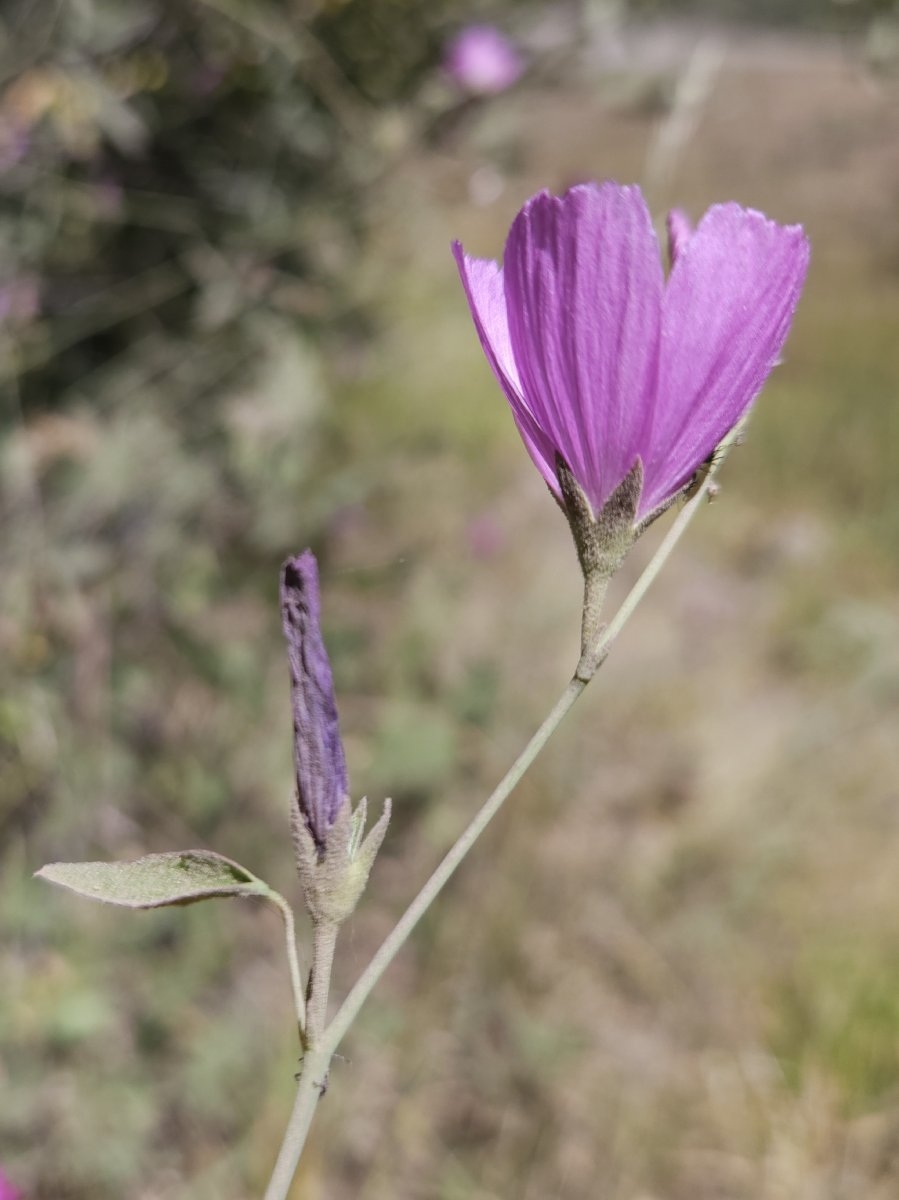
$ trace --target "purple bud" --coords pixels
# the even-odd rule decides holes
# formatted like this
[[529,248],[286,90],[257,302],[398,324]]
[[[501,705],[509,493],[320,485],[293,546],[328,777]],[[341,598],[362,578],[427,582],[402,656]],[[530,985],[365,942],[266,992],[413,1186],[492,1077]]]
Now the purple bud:
[[307,549],[302,555],[285,561],[281,578],[281,605],[283,629],[287,641],[294,729],[294,750],[298,809],[301,818],[320,851],[324,849],[328,834],[348,793],[348,779],[343,747],[340,736],[331,669],[321,633],[318,570],[314,555]]

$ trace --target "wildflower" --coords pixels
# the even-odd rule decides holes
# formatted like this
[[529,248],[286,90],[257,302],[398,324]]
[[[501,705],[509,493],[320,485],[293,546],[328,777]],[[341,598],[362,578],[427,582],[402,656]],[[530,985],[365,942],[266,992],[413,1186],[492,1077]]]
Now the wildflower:
[[321,634],[318,571],[314,555],[308,550],[284,563],[281,578],[281,605],[283,629],[287,641],[293,711],[297,814],[313,839],[319,853],[324,850],[328,834],[348,796],[348,776],[340,732],[330,664]]
[[758,213],[729,203],[712,207],[692,234],[680,213],[672,219],[673,268],[666,283],[647,206],[638,188],[607,183],[578,185],[559,198],[543,192],[528,201],[511,225],[503,265],[468,257],[457,242],[454,251],[481,344],[509,403],[526,448],[558,501],[564,502],[556,459],[563,461],[597,515],[637,464],[642,478],[634,517],[638,523],[660,510],[688,484],[696,470],[747,411],[779,356],[799,296],[808,261],[808,245],[800,226],[781,227]]
[[650,216],[639,188],[608,183],[575,186],[559,199],[544,191],[528,201],[511,225],[503,265],[468,257],[458,242],[453,249],[482,348],[507,398],[527,450],[569,519],[585,578],[584,645],[595,634],[604,588],[637,535],[689,487],[695,473],[745,414],[774,366],[787,335],[807,268],[808,245],[800,226],[781,227],[760,214],[731,203],[712,207],[693,232],[682,213],[669,218],[671,272],[666,282]]
[[520,56],[510,41],[495,26],[474,24],[465,28],[450,41],[444,55],[444,69],[460,88],[475,95],[490,95],[502,92],[514,84],[522,75],[524,67]]
[[330,665],[321,634],[318,571],[314,555],[308,550],[284,563],[281,578],[282,622],[288,648],[294,728],[296,804],[291,818],[296,862],[312,922],[337,925],[353,912],[390,822],[390,800],[385,801],[382,814],[366,834],[367,802],[364,797],[353,811],[350,799],[346,764],[340,733]]

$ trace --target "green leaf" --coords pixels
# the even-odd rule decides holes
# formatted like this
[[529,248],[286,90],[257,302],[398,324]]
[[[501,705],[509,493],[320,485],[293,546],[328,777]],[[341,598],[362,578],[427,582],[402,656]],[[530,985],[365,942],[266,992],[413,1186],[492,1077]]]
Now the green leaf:
[[86,897],[132,908],[148,908],[190,903],[209,898],[238,895],[271,897],[271,892],[267,885],[237,863],[211,851],[190,850],[149,855],[130,862],[50,863],[36,872],[36,876],[57,884]]

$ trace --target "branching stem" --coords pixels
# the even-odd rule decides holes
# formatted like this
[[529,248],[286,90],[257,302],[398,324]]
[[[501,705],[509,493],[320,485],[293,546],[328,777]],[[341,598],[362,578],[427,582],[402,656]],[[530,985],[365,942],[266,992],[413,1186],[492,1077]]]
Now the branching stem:
[[330,1025],[322,1032],[317,1024],[324,1016],[336,928],[329,943],[320,945],[317,931],[309,997],[307,1001],[309,1048],[304,1058],[296,1101],[275,1170],[264,1200],[285,1200],[321,1093],[326,1085],[328,1067],[334,1053],[371,992],[406,940],[588,685],[590,675],[583,677],[585,661],[601,666],[611,646],[647,592],[708,495],[715,475],[744,428],[741,422],[722,443],[700,487],[678,515],[651,560],[607,626],[599,632],[589,649],[582,656],[578,670],[518,758],[419,892],[350,991]]
[[305,1008],[306,1016],[304,1048],[296,1097],[288,1126],[274,1170],[265,1193],[265,1200],[286,1200],[318,1102],[327,1088],[328,1072],[333,1051],[325,1046],[323,1037],[332,966],[338,926],[327,922],[318,922],[314,928],[313,957]]

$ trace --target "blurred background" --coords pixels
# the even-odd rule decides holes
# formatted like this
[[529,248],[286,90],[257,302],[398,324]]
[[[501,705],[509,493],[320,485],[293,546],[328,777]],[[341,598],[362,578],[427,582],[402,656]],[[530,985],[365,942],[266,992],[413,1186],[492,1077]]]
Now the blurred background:
[[[292,781],[289,695],[276,600],[280,561],[309,544],[321,558],[325,620],[355,796],[394,797],[394,821],[362,905],[340,939],[334,995],[339,998],[564,685],[577,657],[580,580],[567,528],[526,456],[478,346],[448,247],[497,258],[510,220],[529,193],[596,177],[642,182],[659,223],[674,203],[696,217],[728,198],[808,228],[814,259],[793,334],[714,504],[705,510],[589,692],[375,992],[337,1061],[293,1195],[368,1200],[888,1200],[899,1188],[899,10],[886,0],[756,0],[463,3],[458,0],[6,0],[0,28],[0,1169],[32,1200],[250,1200],[263,1192],[289,1113],[297,1051],[277,914],[236,900],[141,914],[94,906],[31,880],[41,863],[204,846],[236,858],[299,902],[286,828]],[[498,68],[460,69],[451,40],[471,22],[494,23],[508,40]],[[663,533],[654,528],[615,583],[619,599]]]

